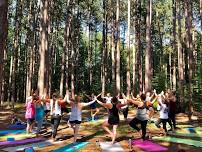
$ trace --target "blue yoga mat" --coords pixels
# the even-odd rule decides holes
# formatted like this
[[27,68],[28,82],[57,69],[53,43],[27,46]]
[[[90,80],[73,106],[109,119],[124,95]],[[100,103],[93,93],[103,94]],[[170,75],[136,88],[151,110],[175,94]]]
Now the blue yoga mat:
[[195,128],[187,128],[187,130],[191,133],[196,133],[196,132]]
[[16,125],[18,124],[12,124],[14,125],[9,125],[8,128],[13,129],[25,129],[26,128],[26,124],[20,124]]
[[27,131],[25,130],[0,130],[0,134],[3,135],[12,134],[16,134],[25,133]]
[[75,152],[75,151],[80,149],[84,147],[86,145],[90,143],[88,142],[75,142],[77,143],[73,143],[60,148],[52,151],[50,152]]

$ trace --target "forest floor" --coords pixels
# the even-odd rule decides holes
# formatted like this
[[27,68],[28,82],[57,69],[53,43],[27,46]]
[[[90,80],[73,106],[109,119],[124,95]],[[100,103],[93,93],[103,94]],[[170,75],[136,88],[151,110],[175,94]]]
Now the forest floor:
[[[110,138],[107,137],[101,126],[102,122],[107,118],[107,112],[104,108],[100,108],[100,111],[98,115],[99,119],[93,122],[86,119],[90,117],[90,109],[83,109],[83,120],[80,128],[79,135],[80,135],[78,141],[81,142],[86,141],[91,142],[83,148],[78,151],[81,152],[87,152],[91,151],[96,152],[102,151],[99,145],[96,141],[110,141]],[[124,121],[122,113],[120,115],[121,121],[117,131],[118,133],[116,141],[117,143],[118,141],[125,151],[144,152],[144,150],[137,147],[133,145],[131,150],[129,150],[129,139],[138,139],[139,137],[138,133],[128,125],[126,121]],[[47,147],[35,149],[35,151],[44,152],[53,150],[73,142],[73,133],[72,129],[68,127],[66,119],[67,115],[63,117],[59,127],[57,138],[59,142],[57,142],[53,145]],[[195,112],[191,120],[189,120],[188,116],[182,113],[178,114],[176,118],[177,122],[177,126],[181,126],[181,127],[185,126],[202,127],[202,113]],[[172,152],[177,152],[181,150],[188,152],[201,152],[202,148],[186,145],[188,144],[181,144],[170,142],[154,141],[152,138],[151,141],[167,148],[167,151]],[[5,108],[0,110],[0,130],[6,130],[8,125],[10,124],[10,116],[12,112],[10,109]],[[148,123],[147,129],[148,133],[152,136],[162,136],[162,130],[154,126],[154,123]],[[15,114],[24,121],[25,121],[24,117],[25,109],[20,106],[14,110]],[[50,135],[48,134],[51,130],[51,126],[47,126],[47,128],[43,130],[45,133],[41,135],[50,141]],[[182,139],[190,139],[198,141],[202,141],[202,136],[198,137],[180,137],[174,136]],[[129,118],[133,118],[135,114],[134,108],[130,108],[129,114]],[[5,146],[0,146],[0,151],[4,151],[2,149],[9,146],[3,145]],[[156,113],[154,118],[158,118],[158,113]],[[18,145],[13,145],[16,146]]]

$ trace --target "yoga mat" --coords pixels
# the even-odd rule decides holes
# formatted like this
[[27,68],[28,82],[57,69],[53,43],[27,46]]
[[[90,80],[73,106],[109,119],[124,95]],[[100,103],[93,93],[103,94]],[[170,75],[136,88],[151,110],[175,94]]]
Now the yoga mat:
[[55,150],[50,151],[53,152],[75,152],[75,151],[80,149],[84,147],[86,145],[90,143],[88,142],[75,142],[77,143],[73,143],[60,148]]
[[45,142],[41,142],[30,144],[18,146],[5,148],[2,150],[9,152],[21,151],[25,149],[26,147],[41,148],[46,147],[51,145],[53,144],[49,141],[43,141]]
[[197,133],[195,132],[200,133],[198,132],[202,133],[202,128],[201,127],[198,127],[194,128],[186,128],[189,132],[193,133],[193,132]]
[[187,130],[191,133],[196,133],[195,129],[193,128],[187,128]]
[[0,136],[0,139],[15,138],[17,140],[22,139],[31,138],[36,136],[36,134],[29,134],[23,133],[21,134],[16,134],[10,135]]
[[171,142],[177,143],[184,144],[197,147],[202,147],[202,142],[189,139],[185,139],[172,137],[152,137],[153,140],[157,140]]
[[14,124],[13,125],[9,125],[8,128],[13,129],[25,129],[26,127],[26,125],[22,124],[18,125]]
[[100,142],[100,147],[102,150],[102,152],[124,152],[124,150],[119,143],[115,143],[113,144],[110,142]]
[[189,127],[192,128],[194,126],[192,125],[177,125],[177,127],[181,128],[185,128]]
[[193,128],[194,132],[189,132],[191,131],[187,128],[185,128],[175,131],[178,133],[191,134],[199,134],[197,135],[202,136],[202,131],[200,130],[194,129]]
[[202,135],[195,133],[185,133],[178,131],[174,132],[169,132],[166,134],[176,136],[189,137],[201,137],[202,139]]
[[166,151],[169,149],[158,144],[154,143],[151,141],[147,140],[143,141],[142,139],[137,139],[139,140],[134,140],[133,139],[132,144],[142,149],[147,151],[148,152],[153,152],[158,151],[156,152],[162,151]]
[[13,141],[6,141],[0,142],[0,146],[5,145],[11,145],[24,144],[31,142],[36,142],[44,140],[43,138],[30,138],[32,139],[28,139]]
[[25,130],[0,130],[0,134],[3,135],[12,134],[16,134],[25,133],[27,131]]

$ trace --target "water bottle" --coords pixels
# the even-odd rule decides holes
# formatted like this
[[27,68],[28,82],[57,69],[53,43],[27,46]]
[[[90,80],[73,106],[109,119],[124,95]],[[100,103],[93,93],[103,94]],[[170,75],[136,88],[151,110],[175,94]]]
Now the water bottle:
[[129,150],[131,151],[132,150],[132,146],[131,139],[129,139]]

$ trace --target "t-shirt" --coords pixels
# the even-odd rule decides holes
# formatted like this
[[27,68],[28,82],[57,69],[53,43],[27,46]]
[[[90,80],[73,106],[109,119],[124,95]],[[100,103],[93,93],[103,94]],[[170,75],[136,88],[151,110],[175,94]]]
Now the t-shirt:
[[167,105],[162,103],[160,106],[160,119],[168,119],[168,114],[169,110]]

